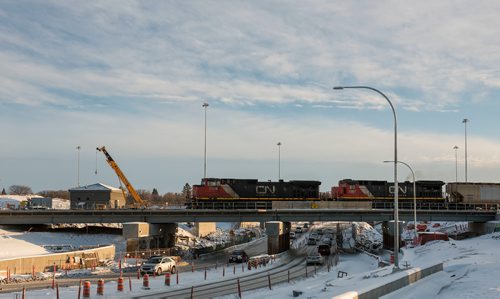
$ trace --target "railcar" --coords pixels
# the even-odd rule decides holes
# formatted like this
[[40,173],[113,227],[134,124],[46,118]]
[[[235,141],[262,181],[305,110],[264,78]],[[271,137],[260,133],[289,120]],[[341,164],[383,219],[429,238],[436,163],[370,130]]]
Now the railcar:
[[322,182],[309,180],[293,180],[286,182],[282,180],[277,181],[259,181],[255,179],[213,178],[206,178],[202,180],[200,185],[193,185],[191,208],[228,208],[243,209],[247,208],[266,209],[272,208],[272,201],[314,201],[320,199],[319,187]]
[[497,208],[500,203],[500,183],[485,183],[455,182],[446,184],[446,192],[448,200],[451,203],[468,206],[477,205],[486,205],[486,208]]
[[[370,201],[374,203],[373,206],[377,207],[381,205],[389,205],[393,204],[394,192],[394,183],[380,180],[362,180],[344,179],[339,181],[338,186],[332,187],[331,193],[334,200],[343,201]],[[421,180],[415,182],[416,188],[416,198],[419,206],[438,206],[444,204],[445,200],[442,189],[445,184],[443,181]],[[402,182],[398,182],[398,196],[400,205],[404,207],[413,203],[414,194],[413,189],[413,182],[407,181]]]

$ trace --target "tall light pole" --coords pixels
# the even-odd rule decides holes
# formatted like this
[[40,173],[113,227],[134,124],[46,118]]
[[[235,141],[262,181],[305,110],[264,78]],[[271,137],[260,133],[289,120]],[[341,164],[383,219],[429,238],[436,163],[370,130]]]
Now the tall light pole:
[[455,151],[455,166],[456,178],[456,182],[458,182],[458,160],[457,151],[459,148],[459,147],[455,145],[453,148]]
[[468,182],[467,171],[467,123],[470,121],[467,119],[463,119],[462,123],[464,123],[465,133],[465,180],[466,184]]
[[77,186],[80,187],[80,152],[81,146],[78,146],[76,147],[77,151]]
[[204,137],[204,176],[205,180],[207,176],[207,169],[206,171],[207,166],[206,149],[206,144],[207,126],[207,109],[209,105],[207,102],[203,103],[202,107],[204,107],[205,116]]
[[[417,223],[416,208],[417,210],[416,203],[416,182],[414,172],[410,166],[410,165],[402,161],[398,161],[398,163],[400,163],[408,167],[410,170],[412,174],[413,182],[413,200],[414,220],[414,239],[416,242],[417,234]],[[394,161],[384,161],[384,163],[387,163],[392,162]]]
[[279,142],[277,143],[278,149],[278,174],[279,180],[281,180],[280,167],[280,148],[282,144],[283,143]]
[[374,88],[366,86],[339,86],[332,88],[335,90],[341,90],[349,88],[352,89],[366,89],[374,91],[382,96],[386,99],[390,106],[392,110],[394,119],[394,218],[395,224],[394,247],[394,271],[399,270],[399,259],[398,255],[399,251],[399,228],[398,205],[398,190],[397,167],[398,163],[397,154],[397,122],[396,113],[394,107],[392,103],[387,96],[380,91]]

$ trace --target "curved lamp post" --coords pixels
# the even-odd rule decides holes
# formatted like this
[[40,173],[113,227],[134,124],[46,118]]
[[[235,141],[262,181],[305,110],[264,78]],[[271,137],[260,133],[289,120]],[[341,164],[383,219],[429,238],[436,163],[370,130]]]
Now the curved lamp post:
[[394,248],[394,271],[399,270],[399,259],[398,255],[399,251],[399,228],[398,205],[398,190],[397,167],[398,163],[397,154],[397,122],[396,113],[394,107],[392,103],[386,95],[380,91],[374,88],[366,86],[337,86],[333,88],[334,90],[353,89],[366,89],[374,91],[379,94],[386,99],[390,106],[392,110],[394,118],[394,219],[395,223]]
[[[416,241],[417,235],[417,225],[416,208],[417,210],[416,203],[416,182],[414,173],[410,165],[402,161],[398,161],[398,163],[400,163],[408,167],[410,170],[412,174],[413,182],[413,198],[414,218],[414,241]],[[384,163],[390,163],[394,161],[392,161],[384,161]]]

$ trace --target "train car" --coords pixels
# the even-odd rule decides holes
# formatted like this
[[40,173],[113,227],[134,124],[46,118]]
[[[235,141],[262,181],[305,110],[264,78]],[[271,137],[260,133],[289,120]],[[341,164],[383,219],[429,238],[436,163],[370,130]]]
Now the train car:
[[319,200],[320,196],[319,187],[322,182],[309,180],[293,180],[286,182],[280,179],[278,182],[266,181],[259,181],[256,179],[238,179],[228,178],[224,179],[218,178],[207,178],[202,180],[200,185],[194,185],[192,195],[191,207],[196,208],[236,208],[234,209],[257,208],[268,209],[272,208],[272,201],[306,201]]
[[481,204],[490,205],[493,207],[500,205],[500,183],[472,183],[456,182],[454,183],[448,183],[446,187],[446,192],[448,199],[449,203],[455,203],[465,205],[472,205]]
[[[345,179],[338,182],[338,186],[333,187],[331,192],[334,200],[343,201],[370,201],[374,203],[387,204],[392,204],[394,196],[394,183],[385,181],[375,180],[359,180]],[[419,206],[427,206],[440,205],[445,202],[442,189],[445,184],[443,181],[421,180],[416,182],[416,196]],[[398,182],[398,196],[400,204],[403,206],[413,203],[413,182],[407,181],[402,182]]]

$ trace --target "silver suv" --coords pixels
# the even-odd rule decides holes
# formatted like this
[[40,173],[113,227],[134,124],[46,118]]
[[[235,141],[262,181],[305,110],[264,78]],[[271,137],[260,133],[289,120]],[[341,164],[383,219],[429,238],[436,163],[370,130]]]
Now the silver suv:
[[176,263],[171,257],[157,256],[152,256],[145,262],[141,265],[140,270],[141,275],[147,274],[151,274],[156,273],[156,275],[160,275],[164,272],[169,272],[173,274],[176,272]]

